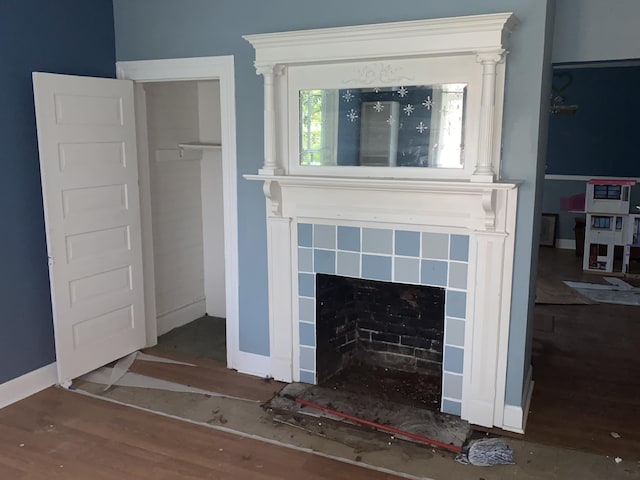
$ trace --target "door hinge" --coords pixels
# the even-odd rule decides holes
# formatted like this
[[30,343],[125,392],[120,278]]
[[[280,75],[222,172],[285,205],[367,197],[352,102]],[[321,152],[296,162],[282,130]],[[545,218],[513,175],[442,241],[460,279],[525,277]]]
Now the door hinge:
[[54,265],[54,257],[52,256],[48,256],[48,266],[51,267]]

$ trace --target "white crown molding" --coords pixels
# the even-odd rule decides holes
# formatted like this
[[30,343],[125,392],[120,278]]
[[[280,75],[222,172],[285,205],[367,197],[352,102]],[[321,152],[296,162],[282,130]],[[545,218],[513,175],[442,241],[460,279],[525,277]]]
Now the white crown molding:
[[406,57],[474,53],[507,48],[506,40],[510,32],[520,22],[512,12],[493,14],[387,23],[262,34],[246,35],[242,37],[248,41],[257,49],[256,65],[263,65],[283,63],[288,64],[340,60],[402,56]]

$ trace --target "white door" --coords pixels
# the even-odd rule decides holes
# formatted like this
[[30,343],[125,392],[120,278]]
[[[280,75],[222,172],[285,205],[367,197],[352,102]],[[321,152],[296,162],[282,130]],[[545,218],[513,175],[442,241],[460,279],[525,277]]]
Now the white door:
[[133,86],[132,81],[34,73],[33,78],[47,240],[58,373],[61,384],[145,346],[145,324],[139,200]]

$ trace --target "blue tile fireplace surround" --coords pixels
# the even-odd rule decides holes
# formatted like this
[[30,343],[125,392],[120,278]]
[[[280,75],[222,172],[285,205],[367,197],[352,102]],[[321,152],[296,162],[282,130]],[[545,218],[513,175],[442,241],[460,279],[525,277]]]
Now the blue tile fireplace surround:
[[444,288],[445,293],[443,358],[442,367],[442,394],[441,411],[456,415],[461,414],[469,249],[469,237],[465,235],[422,231],[369,228],[337,225],[298,223],[297,227],[300,381],[315,384],[317,380],[316,357],[316,274],[326,274],[361,279]]

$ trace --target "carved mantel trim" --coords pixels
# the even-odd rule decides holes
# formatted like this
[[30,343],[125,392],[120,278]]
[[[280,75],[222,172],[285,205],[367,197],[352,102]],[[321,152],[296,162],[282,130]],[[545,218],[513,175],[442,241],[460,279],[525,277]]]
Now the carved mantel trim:
[[[504,221],[496,225],[499,192],[509,192],[518,188],[519,182],[486,182],[415,180],[378,178],[330,177],[283,175],[244,175],[245,180],[264,181],[263,190],[268,201],[268,215],[272,217],[286,216],[291,210],[288,205],[283,208],[283,194],[296,189],[313,189],[333,195],[371,195],[372,201],[371,205],[364,204],[362,208],[366,209],[374,215],[377,208],[375,198],[383,192],[390,198],[403,198],[398,205],[406,211],[407,215],[422,219],[429,218],[429,225],[449,227],[455,226],[475,231],[495,232],[503,230]],[[423,215],[415,215],[411,208],[419,198],[427,197],[431,200],[443,205],[447,205],[447,198],[464,197],[468,201],[462,211],[446,210],[448,214],[439,220],[435,214],[430,217],[428,209],[423,209]],[[286,200],[291,200],[292,196],[287,196]],[[389,210],[390,206],[386,205],[385,209]],[[367,215],[364,211],[359,215]]]
[[242,36],[257,49],[256,62],[261,64],[278,63],[290,64],[374,58],[395,57],[399,55],[406,57],[429,56],[448,54],[461,54],[481,52],[499,47],[506,48],[509,34],[520,21],[511,13],[491,14],[398,22],[379,24],[317,29],[250,35]]

